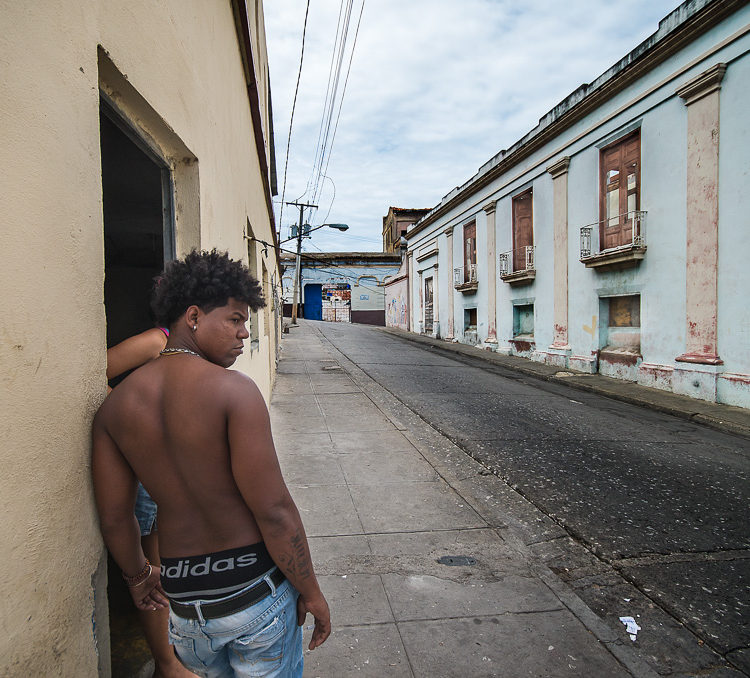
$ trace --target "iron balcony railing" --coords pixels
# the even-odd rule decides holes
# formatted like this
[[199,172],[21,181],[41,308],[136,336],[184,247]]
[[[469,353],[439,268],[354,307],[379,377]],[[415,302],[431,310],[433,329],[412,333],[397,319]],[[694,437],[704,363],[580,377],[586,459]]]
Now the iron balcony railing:
[[[646,246],[645,228],[647,211],[637,210],[628,212],[581,227],[580,232],[580,258],[583,259],[602,252],[606,252],[629,248],[642,247]],[[607,222],[620,224],[623,219],[630,224],[630,241],[616,246],[600,250],[600,235],[601,227]]]
[[464,274],[464,268],[460,267],[454,268],[454,286],[459,286],[464,284],[477,283],[477,264],[470,264],[468,268],[467,275]]
[[[503,276],[518,272],[535,271],[535,246],[531,245],[504,252],[499,255],[499,261],[500,275]],[[516,266],[516,262],[520,262],[521,266]]]

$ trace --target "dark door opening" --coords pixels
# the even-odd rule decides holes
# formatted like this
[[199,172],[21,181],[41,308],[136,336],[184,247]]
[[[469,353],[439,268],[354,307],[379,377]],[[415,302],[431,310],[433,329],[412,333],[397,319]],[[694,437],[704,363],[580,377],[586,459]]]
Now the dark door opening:
[[[110,105],[102,99],[100,111],[100,130],[105,256],[105,275],[104,294],[107,328],[107,348],[128,337],[154,326],[149,304],[152,280],[163,268],[164,261],[173,257],[172,179],[166,164],[154,154]],[[136,675],[150,658],[129,593],[114,562],[110,558],[108,594],[109,599],[112,672],[113,678]]]

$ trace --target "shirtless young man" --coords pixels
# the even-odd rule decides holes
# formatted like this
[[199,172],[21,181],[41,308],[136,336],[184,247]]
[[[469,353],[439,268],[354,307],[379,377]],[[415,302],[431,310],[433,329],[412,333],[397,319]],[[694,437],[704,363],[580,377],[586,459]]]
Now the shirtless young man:
[[[215,251],[190,253],[183,261],[170,262],[158,281],[152,304],[158,321],[171,330],[168,343],[160,358],[144,365],[124,380],[103,403],[93,423],[93,468],[94,486],[104,540],[127,581],[138,609],[160,608],[170,604],[169,633],[179,659],[193,672],[204,677],[257,676],[297,678],[302,675],[301,625],[308,611],[316,618],[310,650],[324,642],[330,633],[330,614],[314,573],[300,516],[283,480],[274,449],[266,405],[254,382],[241,373],[227,370],[241,353],[250,311],[263,307],[262,291],[245,266]],[[159,506],[161,573],[150,568],[141,548],[138,525],[133,514],[138,477]]]

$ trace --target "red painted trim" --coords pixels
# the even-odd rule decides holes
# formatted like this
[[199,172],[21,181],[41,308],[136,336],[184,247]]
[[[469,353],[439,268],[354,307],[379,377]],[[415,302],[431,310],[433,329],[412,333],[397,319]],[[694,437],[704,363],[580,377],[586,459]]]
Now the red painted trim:
[[719,378],[731,382],[735,382],[741,384],[746,384],[750,385],[750,375],[730,373],[725,373],[718,375]]
[[675,358],[676,362],[681,362],[698,364],[719,365],[724,364],[723,360],[718,355],[714,354],[685,353]]

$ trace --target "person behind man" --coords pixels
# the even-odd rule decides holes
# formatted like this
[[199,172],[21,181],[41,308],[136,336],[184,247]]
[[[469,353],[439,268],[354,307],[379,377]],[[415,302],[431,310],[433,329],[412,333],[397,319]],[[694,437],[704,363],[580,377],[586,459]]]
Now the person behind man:
[[[96,500],[105,542],[127,581],[136,607],[149,610],[170,606],[169,633],[176,653],[186,668],[206,678],[230,676],[272,676],[296,678],[302,675],[302,624],[308,611],[316,618],[309,649],[319,646],[330,634],[330,613],[315,576],[303,524],[283,479],[273,445],[267,408],[255,382],[239,372],[227,370],[242,352],[249,312],[264,306],[261,289],[242,263],[215,251],[190,253],[183,260],[170,262],[156,283],[152,305],[159,323],[170,329],[169,342],[159,358],[135,370],[105,400],[94,419],[92,468]],[[138,477],[159,506],[161,577],[144,556],[133,511]]]
[[[161,352],[166,346],[169,333],[168,329],[163,327],[154,327],[132,336],[107,349],[107,362],[106,377],[111,382],[123,378],[131,371],[151,360],[158,358]],[[194,674],[183,667],[175,655],[167,634],[169,608],[159,608],[155,610],[138,608],[137,613],[148,645],[154,659],[155,670],[152,678],[194,678]],[[142,547],[145,555],[156,568],[160,566],[158,547],[157,516],[157,505],[139,482],[138,484],[135,514],[140,530]],[[113,389],[108,386],[108,393]]]

